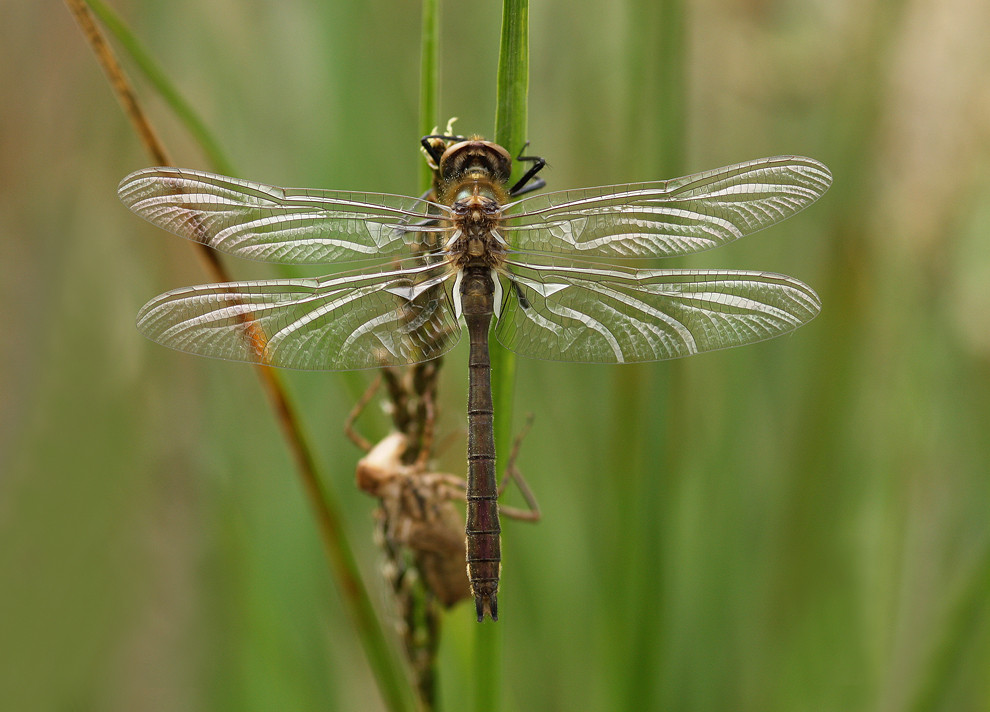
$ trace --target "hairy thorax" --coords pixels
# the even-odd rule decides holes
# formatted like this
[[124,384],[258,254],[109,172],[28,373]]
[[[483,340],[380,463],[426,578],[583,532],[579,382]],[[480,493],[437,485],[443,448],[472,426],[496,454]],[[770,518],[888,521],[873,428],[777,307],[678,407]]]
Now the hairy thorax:
[[452,230],[447,249],[450,261],[458,268],[477,266],[496,269],[502,264],[507,247],[498,230],[502,218],[501,203],[492,183],[484,180],[468,180],[461,185],[451,206],[453,213],[451,221]]

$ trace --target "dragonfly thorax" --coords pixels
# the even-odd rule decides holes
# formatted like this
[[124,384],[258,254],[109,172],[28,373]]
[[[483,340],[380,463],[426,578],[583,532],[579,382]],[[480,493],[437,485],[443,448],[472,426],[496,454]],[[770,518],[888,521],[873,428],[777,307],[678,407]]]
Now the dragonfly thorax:
[[458,200],[451,206],[453,216],[451,220],[454,238],[448,248],[449,260],[459,267],[474,264],[490,268],[498,267],[504,259],[505,249],[504,243],[498,237],[497,229],[502,219],[501,205],[496,199],[485,194],[485,183],[478,182],[471,186],[465,186],[464,191],[466,195]]

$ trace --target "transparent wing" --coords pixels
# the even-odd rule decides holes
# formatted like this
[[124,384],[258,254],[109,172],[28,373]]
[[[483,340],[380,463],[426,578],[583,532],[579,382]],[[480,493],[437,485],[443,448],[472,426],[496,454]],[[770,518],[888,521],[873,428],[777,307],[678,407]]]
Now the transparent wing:
[[505,297],[495,334],[502,345],[524,356],[548,360],[601,363],[636,362],[662,360],[757,342],[789,332],[813,319],[820,310],[820,300],[811,288],[792,278],[771,273],[715,270],[639,270],[614,267],[600,269],[570,264],[535,267],[511,262],[513,288],[504,289]]
[[317,264],[349,260],[368,259],[407,251],[412,247],[436,247],[438,234],[446,229],[435,222],[447,207],[414,198],[383,194],[294,189],[286,189],[188,169],[152,168],[134,172],[122,180],[117,193],[126,207],[155,225],[180,236],[242,258],[289,264]]
[[446,264],[372,273],[351,273],[328,278],[233,282],[172,290],[153,299],[140,310],[136,326],[152,340],[176,349],[204,356],[306,370],[347,370],[414,363],[435,358],[452,348],[461,333],[444,282],[450,276]]
[[511,247],[521,251],[570,254],[583,257],[665,257],[696,252],[719,246],[783,220],[803,209],[822,196],[832,182],[827,167],[811,158],[783,156],[755,160],[672,180],[547,193],[522,199],[505,207],[517,210],[500,230]]

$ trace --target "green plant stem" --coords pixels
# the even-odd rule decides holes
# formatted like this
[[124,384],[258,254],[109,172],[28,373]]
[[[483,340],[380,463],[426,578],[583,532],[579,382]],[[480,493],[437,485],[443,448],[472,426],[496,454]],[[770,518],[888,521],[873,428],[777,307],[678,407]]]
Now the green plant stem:
[[[421,32],[422,32],[421,48],[419,126],[420,136],[428,135],[438,125],[439,97],[439,15],[438,0],[423,0]],[[429,189],[432,183],[433,172],[426,161],[420,161],[420,186],[423,191]]]
[[[529,61],[528,16],[528,0],[504,0],[497,81],[496,117],[495,122],[495,141],[515,155],[526,142],[528,111]],[[517,164],[513,171],[514,178],[520,174],[520,168]]]
[[[529,60],[528,31],[528,0],[504,0],[498,71],[495,134],[495,141],[513,154],[521,150],[526,143]],[[515,370],[515,357],[509,350],[498,348],[492,353],[493,383],[497,451],[505,453],[512,439],[511,427]],[[517,162],[513,169],[513,181],[522,171]]]
[[[439,0],[423,0],[421,23],[420,97],[419,110],[419,135],[424,136],[433,132],[434,127],[438,126],[439,88]],[[422,711],[427,712],[439,709],[438,682],[440,677],[437,667],[435,656],[431,656],[429,672],[425,671],[411,659],[412,666],[418,676],[417,690]],[[420,160],[420,191],[424,192],[430,190],[433,184],[433,170],[425,160]],[[441,619],[437,618],[437,627],[427,634],[439,637]],[[433,643],[437,644],[437,639],[433,637]]]

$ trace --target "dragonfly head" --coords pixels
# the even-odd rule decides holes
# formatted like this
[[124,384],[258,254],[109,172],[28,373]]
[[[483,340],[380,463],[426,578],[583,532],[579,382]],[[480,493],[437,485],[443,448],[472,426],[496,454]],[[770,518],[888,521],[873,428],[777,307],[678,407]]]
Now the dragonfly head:
[[456,143],[447,148],[441,157],[439,167],[441,176],[447,181],[455,181],[472,173],[476,173],[487,176],[491,180],[499,184],[505,184],[509,179],[511,173],[512,159],[509,153],[502,147],[497,144],[477,138]]

